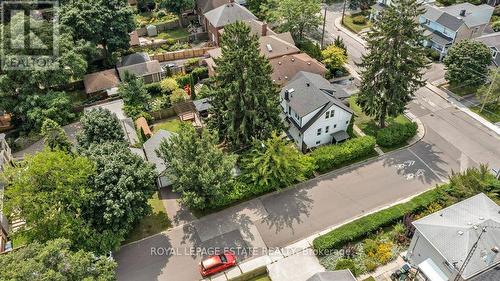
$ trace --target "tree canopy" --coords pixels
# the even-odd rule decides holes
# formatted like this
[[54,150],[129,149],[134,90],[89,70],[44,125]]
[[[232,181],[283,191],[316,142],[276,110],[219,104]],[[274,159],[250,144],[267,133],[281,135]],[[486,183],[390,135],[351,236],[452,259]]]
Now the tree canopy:
[[335,45],[331,45],[322,51],[323,62],[329,71],[332,73],[338,70],[342,70],[344,65],[347,61],[347,55],[345,50],[340,47],[338,47]]
[[281,31],[289,31],[300,42],[303,38],[305,32],[316,29],[322,22],[322,17],[320,16],[321,6],[321,0],[268,0],[265,8],[267,15],[266,17],[268,21],[279,25]]
[[492,57],[490,49],[484,44],[480,42],[472,40],[464,40],[455,44],[451,47],[443,61],[446,67],[446,72],[445,77],[451,84],[467,86],[473,87],[482,85],[486,82],[488,74],[488,66],[490,65]]
[[414,0],[395,0],[379,15],[379,19],[375,22],[372,29],[367,35],[368,54],[363,55],[361,66],[361,83],[359,95],[357,100],[363,111],[368,115],[376,118],[381,127],[385,127],[386,116],[394,117],[404,112],[407,104],[413,97],[416,90],[423,86],[422,71],[428,63],[422,43],[425,39],[423,31],[415,19],[423,12],[421,5]]
[[56,122],[50,119],[46,119],[42,125],[41,134],[43,136],[45,145],[51,150],[61,150],[67,152],[71,152],[72,144],[69,140],[65,132],[60,125]]
[[149,104],[151,97],[147,91],[145,87],[144,81],[142,78],[138,78],[134,75],[127,72],[125,75],[124,81],[119,85],[118,89],[118,93],[123,100],[125,105],[124,110],[127,115],[132,118],[135,119],[137,115],[148,110]]
[[213,106],[211,110],[212,116],[209,121],[209,126],[218,132],[220,139],[227,142],[232,148],[239,148],[249,146],[253,139],[266,139],[270,137],[272,132],[281,128],[279,100],[278,89],[271,79],[272,68],[267,59],[260,55],[258,38],[250,33],[250,27],[240,21],[236,23],[226,26],[222,36],[221,45],[222,56],[216,60],[217,68],[217,73],[214,79],[215,88],[213,93],[211,102]]
[[81,131],[78,132],[77,139],[79,147],[87,148],[94,143],[102,143],[108,141],[121,141],[126,139],[119,121],[115,114],[111,113],[109,110],[101,108],[96,108],[85,112],[80,121],[81,123]]
[[0,266],[2,269],[0,276],[0,280],[15,280],[24,281],[33,280],[35,275],[37,280],[66,281],[78,280],[93,281],[112,281],[116,280],[116,262],[103,256],[96,257],[93,253],[81,250],[76,252],[71,250],[71,241],[64,239],[56,239],[43,244],[35,242],[29,244],[8,254],[0,255]]
[[159,156],[168,164],[168,177],[173,181],[173,191],[180,193],[182,202],[190,207],[201,210],[209,208],[215,205],[229,189],[232,181],[232,171],[235,166],[235,156],[227,155],[216,146],[217,141],[216,137],[207,130],[203,128],[199,134],[194,127],[182,123],[179,133],[162,142],[158,152]]

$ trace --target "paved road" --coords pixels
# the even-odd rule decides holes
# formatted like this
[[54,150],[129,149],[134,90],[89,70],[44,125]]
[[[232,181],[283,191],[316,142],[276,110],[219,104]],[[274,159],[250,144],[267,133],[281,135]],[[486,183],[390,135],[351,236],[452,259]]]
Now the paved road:
[[[191,281],[200,279],[197,269],[197,264],[206,253],[191,253],[197,249],[209,249],[213,247],[250,247],[261,248],[284,247],[331,226],[428,189],[444,180],[452,170],[458,171],[484,163],[488,163],[492,166],[500,167],[500,139],[492,132],[426,88],[422,88],[416,94],[416,98],[408,107],[411,113],[419,117],[427,130],[424,139],[411,147],[390,153],[379,158],[338,171],[330,173],[282,192],[267,195],[185,224],[180,225],[166,232],[124,247],[117,254],[119,280],[154,280]],[[364,51],[362,45],[333,27],[333,21],[327,23],[330,38],[339,35],[343,37],[348,47],[351,57],[351,63],[357,60]],[[263,254],[255,251],[255,253],[240,253],[240,259],[247,259]],[[161,251],[170,248],[178,250],[167,254]],[[430,79],[436,79],[436,76],[425,74]]]

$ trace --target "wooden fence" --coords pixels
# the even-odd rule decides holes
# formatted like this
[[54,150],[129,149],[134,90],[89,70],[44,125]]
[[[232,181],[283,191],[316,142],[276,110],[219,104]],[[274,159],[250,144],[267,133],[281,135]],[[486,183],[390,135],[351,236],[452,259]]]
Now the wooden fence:
[[216,47],[202,47],[204,48],[199,48],[189,49],[171,52],[168,52],[160,54],[156,54],[151,56],[151,60],[157,60],[160,62],[171,61],[175,60],[186,59],[204,56],[208,51],[215,48]]
[[154,120],[160,120],[168,118],[177,116],[177,115],[174,109],[171,107],[172,108],[163,109],[158,111],[152,112],[150,112],[150,114]]

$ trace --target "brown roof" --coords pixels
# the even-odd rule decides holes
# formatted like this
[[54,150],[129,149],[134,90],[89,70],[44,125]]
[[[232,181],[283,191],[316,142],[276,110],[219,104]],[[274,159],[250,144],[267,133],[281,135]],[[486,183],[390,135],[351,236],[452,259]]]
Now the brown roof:
[[[271,35],[262,37],[259,39],[260,45],[260,50],[261,54],[270,59],[287,55],[295,54],[300,52],[300,49],[296,47],[292,40],[291,42],[287,41],[287,34],[283,35]],[[290,37],[291,39],[291,34]]]
[[88,94],[94,93],[108,89],[112,88],[117,87],[120,81],[115,69],[111,69],[103,71],[94,73],[86,75],[84,78],[85,92]]
[[[259,37],[270,35],[276,35],[276,34],[273,30],[268,27],[267,23],[254,19],[249,19],[247,20],[243,20],[242,22],[246,23],[250,28],[251,34],[257,35]],[[219,30],[219,34],[223,35],[224,31],[224,28]]]
[[275,83],[282,86],[288,83],[298,72],[303,71],[313,73],[324,76],[326,72],[325,66],[305,53],[301,53],[299,54],[287,55],[277,58],[271,59],[270,62],[273,68],[272,78]]
[[130,34],[130,46],[139,46],[140,44],[139,37],[137,31],[132,31]]
[[147,121],[144,117],[140,117],[135,121],[136,125],[137,128],[141,130],[142,128],[142,131],[147,138],[148,136],[148,138],[152,136],[152,133],[149,126]]

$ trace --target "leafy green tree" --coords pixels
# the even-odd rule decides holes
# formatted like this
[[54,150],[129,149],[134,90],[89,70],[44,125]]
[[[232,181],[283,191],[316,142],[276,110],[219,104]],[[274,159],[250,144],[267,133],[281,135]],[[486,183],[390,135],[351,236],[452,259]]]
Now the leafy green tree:
[[334,41],[333,45],[335,45],[337,47],[342,49],[343,50],[344,50],[345,55],[348,56],[347,48],[344,42],[343,38],[342,38],[339,36],[337,36]]
[[34,280],[35,275],[37,280],[51,280],[66,281],[75,280],[98,281],[112,281],[116,280],[116,262],[103,256],[96,257],[93,253],[81,250],[76,252],[71,250],[71,241],[64,239],[56,239],[43,244],[36,242],[27,245],[8,254],[0,255],[0,266],[2,269],[0,276],[0,280],[16,280],[23,281]]
[[252,184],[261,188],[271,188],[278,189],[289,186],[297,182],[302,181],[311,176],[314,169],[314,160],[309,156],[304,156],[293,147],[293,145],[287,143],[279,136],[274,132],[269,140],[262,142],[257,140],[252,149],[242,160],[242,166],[244,173],[244,177]]
[[25,229],[23,229],[23,236],[30,242],[36,241],[45,242],[54,239],[63,237],[72,241],[75,248],[82,248],[86,246],[92,233],[89,223],[83,216],[85,207],[93,195],[89,183],[89,178],[94,172],[94,164],[86,158],[61,151],[53,151],[45,150],[32,156],[28,156],[19,166],[7,168],[4,175],[9,187],[5,191],[5,202],[4,209],[7,215],[19,217],[26,221]]
[[250,33],[250,27],[241,22],[226,26],[221,42],[222,56],[216,60],[217,66],[217,73],[214,79],[215,88],[211,102],[213,106],[211,110],[213,115],[210,119],[209,124],[211,128],[217,130],[220,139],[225,141],[234,148],[240,148],[250,145],[253,139],[266,139],[270,137],[272,132],[281,128],[280,112],[278,96],[278,90],[271,79],[272,68],[266,58],[260,55],[258,38]]
[[148,201],[156,190],[155,183],[156,173],[154,167],[132,152],[124,142],[93,143],[87,150],[82,151],[83,155],[87,157],[95,163],[96,173],[91,176],[89,182],[94,195],[85,214],[86,219],[90,221],[93,229],[99,233],[105,233],[107,238],[102,242],[110,245],[104,245],[103,249],[114,249],[118,247],[134,224],[150,212]]
[[357,10],[358,8],[362,10],[367,10],[376,2],[373,0],[350,0],[349,3],[349,9],[353,10]]
[[170,96],[170,101],[172,104],[179,103],[185,101],[189,98],[185,90],[183,89],[177,88],[179,89],[175,89]]
[[264,18],[265,16],[265,14],[263,12],[263,10],[267,4],[268,0],[247,0],[247,5],[249,10],[255,15],[259,18]]
[[160,147],[157,152],[160,157],[167,163],[169,163],[168,174],[173,182],[173,191],[181,193],[181,201],[189,207],[201,210],[209,208],[215,205],[228,191],[232,182],[232,170],[235,165],[235,156],[227,155],[217,147],[217,138],[204,128],[199,134],[194,127],[182,123],[179,133],[162,142]]
[[80,121],[81,123],[81,130],[77,134],[78,147],[83,148],[88,148],[93,143],[101,143],[109,141],[124,141],[125,137],[119,121],[115,114],[111,113],[109,110],[101,108],[97,108],[85,112]]
[[329,71],[333,73],[334,72],[343,69],[343,65],[347,62],[347,56],[345,50],[341,48],[334,45],[331,45],[322,51],[323,62]]
[[362,67],[360,92],[357,100],[363,111],[368,115],[374,117],[378,120],[380,127],[385,127],[386,116],[394,117],[403,113],[407,104],[414,97],[414,92],[425,84],[422,78],[422,71],[427,65],[427,61],[422,43],[425,38],[418,22],[414,20],[423,12],[421,5],[414,0],[396,0],[381,13],[368,36],[367,41],[369,53],[363,56],[361,66]]
[[127,0],[74,0],[61,7],[60,23],[69,27],[75,36],[75,39],[83,39],[101,45],[105,52],[105,57],[109,60],[111,55],[120,50],[124,50],[128,49],[130,40],[129,33],[133,31],[135,27],[132,11],[128,5]]
[[179,19],[179,23],[181,27],[183,26],[182,17],[182,13],[188,10],[190,10],[194,9],[195,4],[195,0],[160,0],[160,7],[165,8],[171,12],[177,14]]
[[142,112],[147,111],[151,97],[147,91],[145,87],[144,82],[142,78],[138,78],[134,75],[126,72],[123,83],[120,84],[118,88],[118,93],[123,100],[125,105],[124,108],[125,113],[130,117],[135,119],[136,116]]
[[41,134],[43,136],[45,144],[50,150],[61,150],[67,152],[71,152],[72,144],[69,140],[65,132],[60,125],[56,122],[50,119],[46,119],[42,125]]
[[490,107],[497,108],[495,107],[500,107],[500,74],[497,68],[495,71],[491,71],[490,76],[489,83],[484,85],[479,88],[476,94],[479,99],[483,105]]
[[266,8],[268,21],[279,25],[282,32],[283,31],[289,31],[299,42],[304,38],[304,33],[316,29],[322,22],[322,17],[320,16],[321,6],[321,0],[269,0]]
[[180,88],[178,83],[177,82],[174,78],[164,78],[160,83],[161,89],[164,94],[170,94],[175,90]]
[[[61,124],[66,123],[61,119],[68,117],[71,108],[61,93],[54,93],[51,89],[57,86],[64,85],[73,79],[77,80],[82,78],[87,68],[84,51],[87,44],[81,41],[74,41],[71,35],[64,26],[60,26],[60,33],[54,41],[50,22],[31,19],[30,26],[36,33],[38,38],[50,49],[57,43],[59,55],[53,58],[53,65],[57,66],[57,71],[50,67],[39,67],[20,70],[3,68],[0,74],[0,109],[13,114],[14,122],[18,126],[22,125],[25,130],[40,129],[41,123],[46,118],[50,118]],[[5,32],[3,40],[8,41],[17,41],[24,40],[24,33],[20,31],[24,28],[25,19],[23,13],[17,13],[7,25],[3,26],[4,30],[11,30],[15,32]],[[32,53],[26,53],[30,50],[5,47],[3,50],[5,55],[25,55],[29,54],[44,55],[43,51]],[[32,118],[27,118],[29,113]]]
[[488,67],[491,62],[491,53],[489,48],[481,42],[470,40],[463,40],[453,45],[448,52],[443,62],[446,67],[446,72],[445,77],[451,84],[458,85],[470,86],[472,87],[479,86],[485,83],[488,75]]

